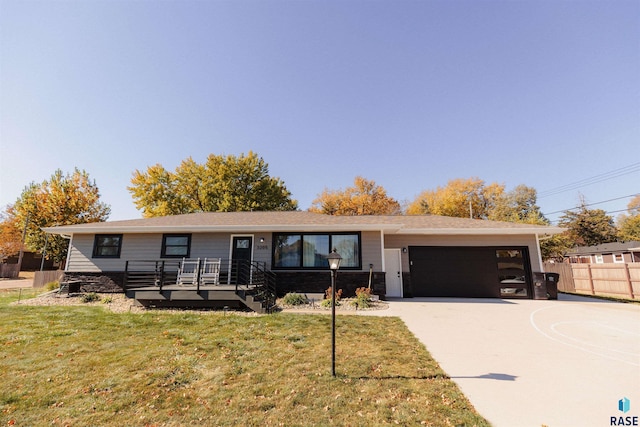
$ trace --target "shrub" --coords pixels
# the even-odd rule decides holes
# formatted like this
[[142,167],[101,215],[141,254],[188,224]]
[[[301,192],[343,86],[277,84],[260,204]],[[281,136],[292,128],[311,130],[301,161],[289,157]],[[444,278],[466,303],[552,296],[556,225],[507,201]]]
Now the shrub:
[[287,293],[284,297],[282,301],[284,305],[294,306],[307,304],[308,300],[306,296],[296,293]]
[[105,296],[107,297],[103,297],[101,301],[104,304],[109,304],[113,302],[113,297],[111,296]]
[[57,289],[61,286],[60,285],[58,281],[54,281],[46,283],[44,287],[46,291],[52,291]]
[[[329,287],[325,292],[325,299],[321,302],[321,306],[324,307],[331,307],[332,291],[332,287]],[[335,293],[335,298],[336,306],[340,306],[340,301],[343,291],[342,289],[338,289]]]
[[371,289],[366,287],[356,288],[356,297],[353,301],[352,304],[358,308],[368,308],[372,306],[371,299]]
[[[322,307],[327,308],[331,307],[331,299],[323,299],[320,304],[321,306]],[[337,294],[336,297],[336,306],[340,306],[341,304],[339,300],[337,298]]]
[[92,293],[83,294],[81,298],[81,301],[84,303],[88,303],[100,300],[100,297],[94,292],[90,292]]

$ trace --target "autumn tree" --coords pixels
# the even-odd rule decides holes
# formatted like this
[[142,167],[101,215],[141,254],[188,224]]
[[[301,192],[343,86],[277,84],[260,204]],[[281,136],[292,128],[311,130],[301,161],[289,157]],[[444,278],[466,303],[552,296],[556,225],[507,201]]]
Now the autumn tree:
[[421,193],[407,208],[407,214],[411,215],[430,214],[466,218],[487,219],[505,190],[503,185],[495,183],[485,185],[484,181],[478,178],[471,178],[467,179],[458,179],[450,180],[445,187],[438,187],[434,190],[427,190]]
[[523,185],[519,185],[512,190],[501,195],[497,198],[493,207],[488,213],[487,217],[491,220],[531,224],[544,225],[550,224],[541,212],[540,208],[537,204],[537,192],[534,188]]
[[172,173],[159,164],[150,167],[144,172],[136,170],[128,188],[138,209],[142,211],[144,217],[151,217],[200,212],[265,211],[269,210],[282,211],[297,209],[297,202],[291,198],[291,194],[280,179],[270,176],[267,163],[251,151],[247,155],[233,156],[209,155],[204,164],[199,164],[190,157],[183,161]]
[[628,214],[621,215],[618,219],[618,236],[620,240],[629,241],[640,240],[640,194],[633,197],[627,206],[628,210]]
[[387,195],[386,191],[383,187],[378,185],[372,180],[368,180],[358,175],[354,180],[354,185],[343,190],[332,190],[326,189],[313,201],[309,211],[331,215],[396,215],[401,213],[401,206],[396,200]]
[[15,216],[9,213],[12,209],[11,205],[7,210],[8,212],[0,215],[0,260],[4,259],[7,257],[15,255],[19,253],[21,246],[22,238],[20,230]]
[[567,228],[567,236],[574,246],[591,246],[616,241],[617,233],[612,217],[606,214],[605,210],[597,209],[587,209],[585,201],[583,200],[580,207],[575,211],[565,211],[558,223],[559,226]]
[[110,207],[100,201],[100,194],[95,182],[90,179],[87,173],[76,168],[73,173],[64,175],[61,170],[56,170],[50,179],[38,184],[32,183],[25,188],[16,202],[7,212],[21,230],[26,226],[25,246],[32,251],[42,251],[47,240],[47,258],[51,258],[58,262],[63,261],[66,257],[68,241],[60,236],[54,235],[47,236],[40,228],[44,227],[105,221],[110,213]]

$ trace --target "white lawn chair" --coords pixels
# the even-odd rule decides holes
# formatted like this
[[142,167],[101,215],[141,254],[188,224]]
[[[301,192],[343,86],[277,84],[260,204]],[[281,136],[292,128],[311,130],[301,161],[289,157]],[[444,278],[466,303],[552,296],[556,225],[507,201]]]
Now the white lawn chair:
[[221,259],[209,259],[205,258],[203,264],[201,272],[200,280],[202,285],[212,284],[215,285],[219,284],[220,275],[220,271]]
[[200,261],[199,257],[197,260],[190,260],[183,258],[181,265],[178,270],[177,281],[177,285],[197,285],[198,279]]

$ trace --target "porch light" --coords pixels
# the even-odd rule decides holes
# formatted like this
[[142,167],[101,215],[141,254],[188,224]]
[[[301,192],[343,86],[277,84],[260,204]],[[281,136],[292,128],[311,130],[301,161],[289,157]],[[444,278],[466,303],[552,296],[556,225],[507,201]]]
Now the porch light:
[[335,296],[336,290],[335,291],[336,283],[336,274],[338,269],[339,269],[342,258],[336,251],[335,247],[332,252],[327,256],[327,258],[331,272],[331,290],[332,324],[331,330],[332,338],[332,376],[335,377],[335,331],[335,308],[336,300]]
[[334,250],[327,256],[327,259],[329,263],[329,267],[332,271],[337,270],[339,269],[341,262],[342,258],[336,251],[336,249],[332,249]]

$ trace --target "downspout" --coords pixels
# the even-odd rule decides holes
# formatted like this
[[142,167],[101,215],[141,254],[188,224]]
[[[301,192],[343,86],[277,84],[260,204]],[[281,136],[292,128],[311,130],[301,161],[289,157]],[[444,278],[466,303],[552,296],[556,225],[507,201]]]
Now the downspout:
[[541,254],[540,242],[541,240],[537,232],[535,235],[537,246],[537,251],[539,266],[541,272],[544,272],[544,266]]
[[64,271],[67,273],[70,262],[72,247],[73,234],[69,235],[61,235],[61,237],[62,237],[69,240],[69,242],[66,260],[65,259],[65,264]]
[[385,243],[384,234],[383,230],[380,230],[381,251],[381,267],[383,272],[387,271],[386,270],[385,259],[384,253],[385,247]]

